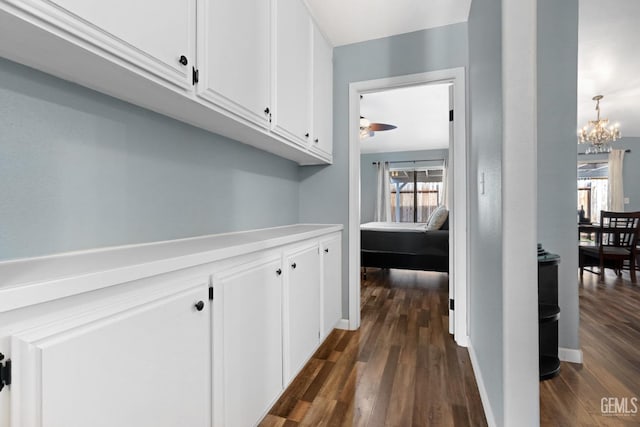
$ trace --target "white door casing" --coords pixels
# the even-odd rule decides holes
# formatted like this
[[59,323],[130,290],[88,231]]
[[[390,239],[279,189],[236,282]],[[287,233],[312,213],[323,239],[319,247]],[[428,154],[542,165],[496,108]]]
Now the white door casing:
[[467,208],[468,204],[467,181],[466,103],[466,86],[465,69],[461,67],[450,69],[351,83],[349,87],[349,189],[348,255],[349,267],[348,273],[349,291],[349,329],[356,330],[360,324],[360,153],[359,140],[360,94],[393,88],[438,83],[453,83],[454,137],[449,149],[449,171],[451,187],[449,192],[450,196],[450,232],[449,236],[450,250],[453,254],[449,261],[449,280],[453,282],[454,295],[449,297],[455,301],[454,322],[454,338],[459,345],[466,346],[468,342],[468,257],[468,233]]

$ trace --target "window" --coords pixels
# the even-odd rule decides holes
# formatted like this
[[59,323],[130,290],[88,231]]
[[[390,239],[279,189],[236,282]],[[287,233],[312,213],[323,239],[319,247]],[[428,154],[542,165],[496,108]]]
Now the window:
[[596,223],[600,221],[600,210],[607,210],[608,188],[608,162],[578,162],[577,208],[579,216],[583,209],[585,220]]
[[395,222],[426,222],[435,208],[442,203],[443,180],[443,172],[442,168],[414,168],[408,169],[401,168],[397,169],[390,169],[390,182],[391,202],[392,220]]

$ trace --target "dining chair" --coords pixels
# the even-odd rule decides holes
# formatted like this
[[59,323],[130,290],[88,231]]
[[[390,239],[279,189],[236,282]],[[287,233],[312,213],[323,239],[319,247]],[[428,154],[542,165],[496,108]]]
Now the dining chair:
[[[579,259],[580,275],[582,279],[584,269],[595,274],[599,274],[599,282],[604,281],[604,274],[605,268],[612,268],[619,277],[623,269],[629,269],[632,283],[637,283],[636,276],[637,249],[640,221],[640,212],[617,212],[601,211],[601,218],[599,230],[596,237],[596,244],[592,246],[579,246]],[[586,267],[599,267],[597,272]]]

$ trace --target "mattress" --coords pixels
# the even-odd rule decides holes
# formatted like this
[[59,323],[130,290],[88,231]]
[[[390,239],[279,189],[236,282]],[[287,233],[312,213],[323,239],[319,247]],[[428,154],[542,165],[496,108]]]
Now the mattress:
[[368,222],[370,223],[361,224],[360,226],[361,230],[377,231],[400,232],[410,232],[423,233],[427,231],[427,223],[407,223],[385,222]]

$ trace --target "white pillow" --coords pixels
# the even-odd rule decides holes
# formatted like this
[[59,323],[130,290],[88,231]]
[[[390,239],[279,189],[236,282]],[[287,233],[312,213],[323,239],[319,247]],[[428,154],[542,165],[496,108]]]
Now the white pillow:
[[427,230],[439,230],[443,226],[446,221],[448,217],[448,211],[442,204],[433,211],[429,218],[427,222]]

